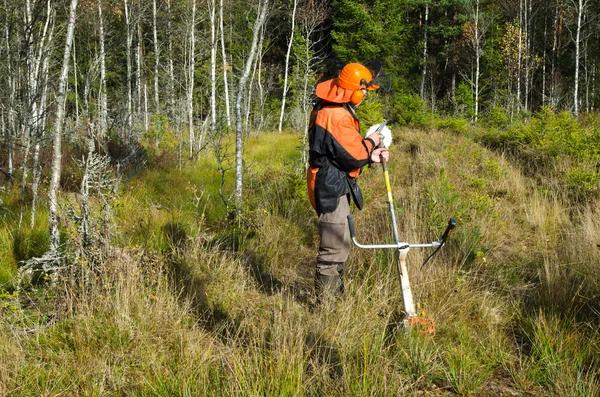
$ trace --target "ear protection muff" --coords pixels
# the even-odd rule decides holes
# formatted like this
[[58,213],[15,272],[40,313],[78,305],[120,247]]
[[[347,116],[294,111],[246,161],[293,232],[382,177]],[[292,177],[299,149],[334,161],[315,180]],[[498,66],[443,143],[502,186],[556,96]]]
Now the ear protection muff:
[[350,103],[355,106],[361,103],[365,96],[363,91],[361,90],[363,89],[357,89],[352,95],[350,99]]

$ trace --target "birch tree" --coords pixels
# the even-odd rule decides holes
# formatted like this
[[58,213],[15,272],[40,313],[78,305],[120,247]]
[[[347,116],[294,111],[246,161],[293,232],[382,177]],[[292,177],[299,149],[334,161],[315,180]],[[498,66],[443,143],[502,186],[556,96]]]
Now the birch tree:
[[471,77],[465,76],[472,88],[474,95],[474,110],[473,117],[475,122],[477,122],[479,114],[480,96],[481,59],[485,48],[486,40],[486,34],[488,26],[488,22],[480,10],[480,0],[474,0],[468,4],[471,20],[466,26],[468,40],[473,50],[475,66]]
[[69,70],[69,64],[71,47],[73,39],[76,16],[76,11],[78,0],[71,0],[69,11],[69,17],[61,71],[58,82],[58,92],[56,100],[57,105],[57,109],[54,129],[53,148],[52,166],[50,184],[48,196],[49,204],[50,251],[55,253],[58,251],[60,242],[60,235],[58,227],[59,222],[58,215],[58,208],[57,193],[59,188],[61,172],[62,148],[62,132],[65,115],[65,106],[67,79]]
[[278,132],[282,132],[282,125],[284,116],[286,101],[288,90],[288,84],[289,64],[290,56],[294,39],[296,17],[296,13],[298,2],[298,0],[292,0],[293,2],[292,8],[290,36],[286,55],[285,60],[283,89],[281,109],[280,114],[278,128]]
[[[53,41],[55,15],[55,10],[50,11],[48,7],[48,12],[52,14],[47,17],[50,22],[49,34],[45,28],[44,35],[48,34],[47,45],[40,54],[43,59],[40,73],[38,78],[41,80],[41,90],[39,102],[39,111],[37,115],[36,126],[35,143],[33,161],[32,201],[30,224],[32,231],[35,225],[36,212],[38,199],[38,191],[42,172],[39,157],[40,159],[41,142],[44,133],[45,127],[47,100],[47,95],[49,67],[49,59]],[[44,36],[42,42],[46,41]]]
[[229,91],[228,76],[227,72],[230,67],[228,64],[227,60],[225,44],[224,23],[223,20],[223,0],[219,0],[219,25],[221,46],[221,50],[223,69],[224,95],[225,106],[226,114],[226,123],[227,127],[231,127],[230,102],[229,95]]
[[195,57],[195,42],[196,8],[196,0],[192,0],[192,4],[191,17],[189,27],[189,52],[188,59],[187,82],[187,108],[189,135],[189,159],[193,158],[195,138],[194,133],[193,95],[194,85]]
[[268,6],[269,0],[259,0],[256,19],[252,30],[253,34],[252,41],[247,57],[245,61],[243,71],[238,83],[236,103],[235,107],[236,111],[236,177],[234,195],[235,202],[237,210],[241,207],[242,201],[243,171],[243,136],[242,121],[243,119],[242,106],[246,85],[252,66],[256,50],[260,32],[267,16]]
[[298,23],[302,41],[302,46],[296,56],[297,61],[301,69],[302,89],[300,104],[304,116],[303,139],[303,154],[302,161],[306,168],[308,165],[308,137],[309,115],[312,102],[312,92],[315,81],[315,70],[319,64],[323,62],[326,57],[326,53],[323,49],[326,38],[324,34],[324,29],[320,29],[329,14],[327,3],[308,0],[303,2],[299,8]]
[[429,2],[425,2],[425,13],[424,20],[420,23],[423,30],[423,42],[422,65],[423,63],[421,77],[420,95],[423,100],[425,97],[425,84],[427,72],[428,48],[428,31],[429,9]]
[[154,61],[155,59],[154,68],[154,100],[155,114],[160,112],[159,83],[159,71],[160,57],[158,40],[157,27],[157,0],[153,0],[153,33],[154,55]]
[[574,41],[575,47],[574,74],[573,101],[573,112],[576,117],[579,112],[579,80],[581,57],[582,30],[584,18],[589,0],[573,0],[572,4],[575,10],[576,16],[576,29]]
[[6,53],[6,64],[7,72],[6,76],[9,93],[8,106],[7,111],[5,105],[2,106],[3,111],[6,115],[7,122],[6,127],[6,136],[8,152],[8,171],[9,179],[12,179],[12,175],[14,174],[13,165],[13,138],[15,131],[15,113],[14,109],[15,105],[15,96],[16,92],[13,74],[13,64],[11,46],[11,19],[7,0],[4,0],[5,16],[5,22],[4,33]]
[[108,116],[107,113],[107,103],[106,80],[106,62],[105,41],[104,26],[102,10],[102,1],[98,0],[98,12],[99,34],[99,51],[100,71],[99,104],[99,132],[100,138],[104,137],[106,133]]
[[126,126],[126,136],[128,137],[131,133],[132,125],[133,105],[132,82],[132,62],[131,58],[132,54],[133,34],[131,24],[131,18],[128,0],[124,0],[124,8],[126,27],[126,56],[127,74],[126,78],[127,84],[127,103]]
[[210,43],[210,69],[211,77],[210,81],[211,89],[210,103],[211,111],[211,122],[210,129],[212,136],[214,136],[217,121],[216,114],[216,59],[217,51],[216,28],[216,0],[208,0],[209,13],[211,38]]

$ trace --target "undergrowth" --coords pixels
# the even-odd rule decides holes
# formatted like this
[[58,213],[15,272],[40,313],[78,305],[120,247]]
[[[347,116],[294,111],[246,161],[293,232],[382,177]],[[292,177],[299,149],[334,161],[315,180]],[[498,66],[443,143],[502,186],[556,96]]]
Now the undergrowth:
[[[233,170],[228,172],[223,186],[215,163],[208,154],[182,168],[150,166],[125,182],[113,203],[114,240],[104,253],[59,272],[43,285],[0,290],[0,395],[120,395],[143,396],[200,395],[363,395],[486,396],[511,395],[600,396],[600,347],[597,327],[599,286],[595,270],[600,260],[596,245],[600,238],[600,215],[595,204],[568,201],[567,196],[530,177],[506,158],[484,148],[463,134],[438,130],[422,131],[396,128],[389,168],[401,239],[412,243],[438,240],[450,217],[455,217],[459,225],[442,251],[420,270],[428,250],[411,249],[407,261],[420,316],[435,320],[436,337],[403,328],[403,306],[395,260],[391,251],[353,249],[345,272],[346,292],[338,301],[315,306],[313,290],[314,262],[318,241],[317,218],[306,198],[298,135],[268,134],[246,140],[247,175],[244,190],[245,205],[236,218],[230,218],[224,203],[233,188]],[[360,183],[366,198],[364,211],[354,211],[357,239],[364,244],[390,243],[393,239],[380,166],[365,168]],[[37,254],[35,232],[16,238],[13,219],[4,215],[1,269],[13,275],[20,259]],[[66,244],[77,246],[77,223],[68,222]]]

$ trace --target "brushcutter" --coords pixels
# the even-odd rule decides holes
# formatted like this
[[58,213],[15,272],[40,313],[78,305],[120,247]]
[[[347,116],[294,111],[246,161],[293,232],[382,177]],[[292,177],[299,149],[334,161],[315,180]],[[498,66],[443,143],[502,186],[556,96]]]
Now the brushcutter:
[[[415,306],[411,289],[406,261],[407,254],[411,248],[435,248],[435,250],[422,264],[420,270],[422,270],[426,263],[440,250],[447,240],[451,232],[456,226],[456,222],[454,218],[450,218],[446,228],[440,239],[440,240],[428,243],[413,244],[400,241],[396,220],[392,193],[387,164],[385,158],[381,155],[381,161],[383,169],[389,207],[395,244],[380,244],[368,245],[357,242],[355,235],[355,229],[352,215],[348,215],[348,223],[352,242],[358,247],[364,249],[392,249],[396,250],[398,265],[397,264],[404,304],[405,316],[403,320],[403,324],[406,329],[415,326],[419,326],[428,334],[432,336],[435,334],[435,326],[432,319],[418,316]],[[377,131],[380,133],[386,124],[385,120],[380,125]],[[380,138],[380,147],[383,147],[383,137]]]

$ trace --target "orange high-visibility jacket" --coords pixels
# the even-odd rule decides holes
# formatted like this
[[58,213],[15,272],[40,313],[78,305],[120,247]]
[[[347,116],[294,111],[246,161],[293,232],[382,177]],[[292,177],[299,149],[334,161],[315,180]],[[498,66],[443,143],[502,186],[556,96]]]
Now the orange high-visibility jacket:
[[360,173],[362,167],[370,163],[370,155],[374,148],[374,142],[369,138],[362,139],[359,130],[359,123],[349,103],[330,103],[319,100],[313,109],[309,129],[309,167],[307,171],[307,183],[310,202],[319,214],[333,212],[337,207],[337,198],[351,192],[358,209],[362,209],[362,199],[355,179]]

